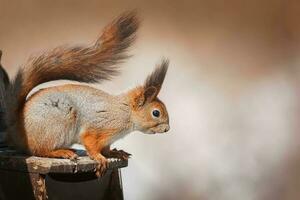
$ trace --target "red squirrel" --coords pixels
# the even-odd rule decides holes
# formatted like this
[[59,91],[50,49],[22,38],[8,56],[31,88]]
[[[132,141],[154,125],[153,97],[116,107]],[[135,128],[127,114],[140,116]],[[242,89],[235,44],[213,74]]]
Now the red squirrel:
[[7,132],[6,137],[6,142],[19,150],[31,155],[45,157],[73,159],[77,157],[76,152],[71,148],[71,144],[78,143],[83,144],[90,158],[99,162],[99,170],[101,174],[107,169],[107,158],[112,157],[128,159],[130,154],[122,150],[110,149],[112,143],[133,131],[139,131],[150,134],[167,132],[169,128],[169,119],[166,107],[162,101],[157,97],[162,86],[168,67],[169,61],[164,58],[151,75],[149,75],[143,84],[124,93],[117,95],[113,95],[86,85],[74,84],[61,85],[42,89],[27,98],[30,91],[39,84],[55,80],[65,79],[81,82],[92,83],[110,79],[119,73],[117,65],[128,58],[126,51],[135,39],[139,23],[136,12],[126,12],[105,27],[103,32],[93,46],[59,47],[31,59],[18,71],[16,76],[7,89],[5,99]]

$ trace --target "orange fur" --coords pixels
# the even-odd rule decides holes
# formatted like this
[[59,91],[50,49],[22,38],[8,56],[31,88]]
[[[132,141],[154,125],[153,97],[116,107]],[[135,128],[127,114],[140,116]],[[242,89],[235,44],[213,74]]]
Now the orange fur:
[[97,159],[101,153],[102,149],[103,151],[105,147],[109,145],[109,141],[112,136],[116,133],[116,130],[101,130],[101,131],[90,129],[92,130],[87,130],[86,132],[81,135],[81,141],[82,143],[85,147],[90,157],[97,160]]
[[49,152],[45,152],[43,155],[43,156],[53,158],[67,158],[65,159],[75,158],[77,157],[77,153],[76,155],[75,150],[71,149],[56,149],[58,150],[54,150]]
[[102,176],[105,172],[107,168],[108,161],[107,160],[102,154],[103,151],[107,151],[109,148],[109,143],[108,145],[110,138],[117,132],[114,130],[99,131],[94,129],[90,129],[81,135],[81,141],[83,145],[84,145],[89,156],[93,159],[99,162],[100,166],[99,164],[96,174],[98,176]]
[[27,142],[27,148],[30,152],[31,154],[44,157],[47,157],[52,150],[53,152],[53,145],[55,141],[56,138],[52,137],[50,139],[48,135],[48,138],[47,143],[46,143],[42,145],[39,144],[39,141],[34,138],[30,137],[27,137],[26,131],[25,134]]
[[[134,111],[141,109],[138,104],[140,98],[144,98],[143,96],[145,91],[144,87],[140,86],[141,87],[137,87],[129,91],[127,94],[131,107]],[[155,99],[148,103],[149,105],[150,103],[152,108],[153,107],[161,108],[162,113],[165,117],[167,115],[165,106],[164,106],[163,102],[156,97]]]
[[143,94],[144,90],[143,87],[139,86],[140,87],[137,87],[131,90],[127,93],[127,97],[129,100],[130,105],[133,110],[138,110],[139,108],[138,104],[139,100]]
[[[165,106],[163,102],[161,101],[156,97],[151,94],[147,98],[146,94],[147,88],[141,86],[135,88],[131,90],[127,93],[127,98],[129,99],[129,103],[132,110],[132,117],[134,120],[139,122],[139,126],[146,130],[159,125],[159,124],[163,122],[167,122],[168,124],[168,114]],[[161,114],[160,115],[160,119],[163,119],[163,121],[157,120],[153,120],[153,116],[151,114],[153,109],[159,109]]]

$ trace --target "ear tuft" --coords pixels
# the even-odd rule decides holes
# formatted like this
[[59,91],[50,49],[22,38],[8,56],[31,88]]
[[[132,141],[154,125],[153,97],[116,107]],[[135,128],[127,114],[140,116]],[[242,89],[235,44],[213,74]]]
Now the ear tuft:
[[146,104],[147,103],[152,102],[157,96],[160,90],[162,85],[165,78],[166,73],[168,68],[169,62],[169,60],[167,59],[163,59],[162,61],[156,68],[152,74],[148,76],[144,84],[140,89],[142,89],[142,93],[136,96],[135,101],[136,105],[140,107]]
[[144,84],[145,91],[147,88],[154,87],[155,87],[157,91],[156,94],[158,94],[160,90],[162,85],[165,78],[165,76],[167,72],[169,64],[169,60],[167,59],[162,59],[162,62],[157,66],[155,70],[152,74],[148,76]]
[[146,88],[144,92],[144,96],[145,100],[144,104],[146,102],[150,102],[154,100],[156,97],[158,93],[158,91],[155,87],[151,86],[151,87]]

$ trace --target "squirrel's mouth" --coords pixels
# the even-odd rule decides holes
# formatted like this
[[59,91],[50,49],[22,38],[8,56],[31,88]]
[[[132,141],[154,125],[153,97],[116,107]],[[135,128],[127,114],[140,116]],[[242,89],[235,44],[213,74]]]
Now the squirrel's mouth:
[[143,131],[143,133],[148,134],[155,134],[157,133],[153,130],[151,129],[147,129],[149,130]]
[[150,130],[148,133],[149,134],[156,134],[156,132]]
[[148,132],[149,132],[148,134],[164,133],[168,132],[170,128],[169,124],[160,124],[154,127],[149,129]]

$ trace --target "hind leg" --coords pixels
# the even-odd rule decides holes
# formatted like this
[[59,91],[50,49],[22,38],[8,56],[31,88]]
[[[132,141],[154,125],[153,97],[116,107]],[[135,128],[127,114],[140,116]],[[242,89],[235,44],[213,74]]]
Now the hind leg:
[[77,119],[77,109],[70,99],[65,94],[59,93],[50,93],[40,96],[35,96],[31,97],[35,100],[25,111],[24,118],[24,131],[26,136],[28,152],[32,155],[42,156],[43,157],[62,158],[75,159],[77,156],[75,152],[69,149],[69,148],[73,143],[76,137]]
[[58,149],[50,151],[49,152],[44,154],[43,157],[58,158],[62,158],[66,159],[75,160],[79,157],[78,156],[75,152],[75,150],[71,149]]

